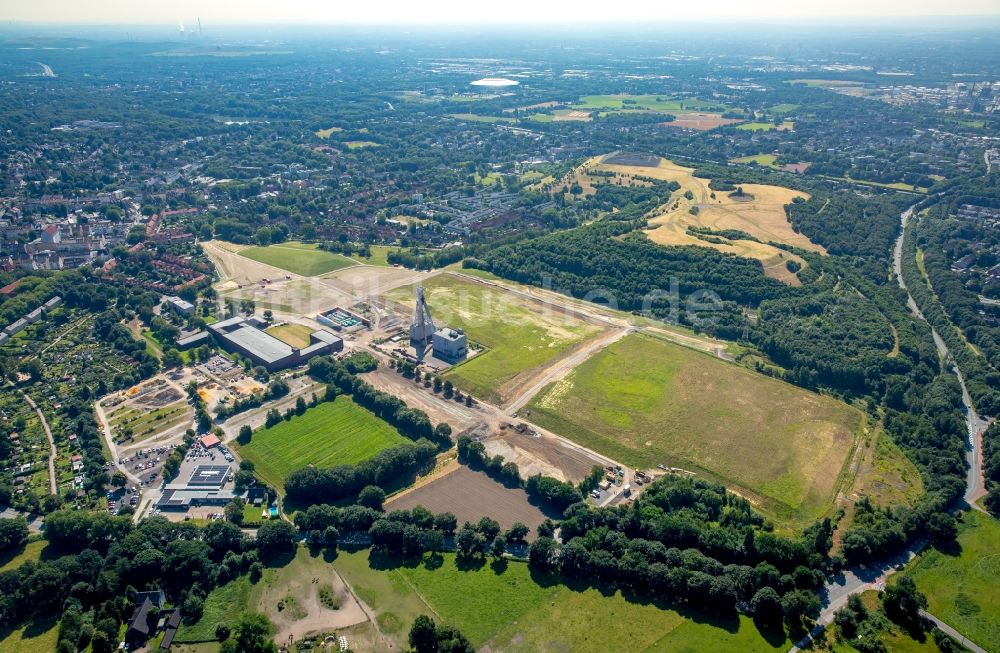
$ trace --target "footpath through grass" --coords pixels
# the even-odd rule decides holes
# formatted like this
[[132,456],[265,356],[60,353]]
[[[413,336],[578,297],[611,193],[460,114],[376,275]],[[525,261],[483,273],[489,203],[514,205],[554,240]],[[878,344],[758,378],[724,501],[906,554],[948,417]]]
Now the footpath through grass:
[[240,250],[239,254],[256,261],[270,265],[304,276],[317,276],[357,264],[351,259],[340,254],[319,250],[317,245],[303,243],[287,242],[263,247],[256,246]]
[[1000,575],[1000,522],[977,511],[971,510],[964,513],[955,550],[946,552],[931,549],[920,557],[906,573],[912,577],[929,602],[928,611],[988,651],[1000,651],[1000,593],[997,588]]
[[529,403],[531,421],[624,463],[649,469],[659,464],[680,467],[756,493],[762,499],[766,510],[791,526],[808,522],[823,514],[831,504],[842,471],[865,417],[860,411],[834,399],[816,394],[716,358],[651,336],[635,334],[616,342],[571,372],[565,379],[547,387]]
[[338,396],[334,402],[324,402],[291,419],[254,433],[250,444],[237,447],[241,457],[255,464],[255,471],[265,483],[277,488],[283,488],[284,480],[292,471],[311,465],[326,467],[342,464],[354,464],[370,458],[384,449],[411,442],[390,425],[346,396]]

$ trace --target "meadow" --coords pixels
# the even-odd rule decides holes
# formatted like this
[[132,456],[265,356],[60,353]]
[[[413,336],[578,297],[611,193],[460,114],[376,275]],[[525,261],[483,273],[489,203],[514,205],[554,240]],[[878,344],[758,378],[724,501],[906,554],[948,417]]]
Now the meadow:
[[372,147],[377,147],[380,145],[377,143],[372,141],[356,140],[346,141],[345,144],[350,150]]
[[337,133],[343,131],[341,127],[329,127],[331,128],[321,129],[316,131],[315,134],[318,137],[324,139],[328,139],[333,133]]
[[377,613],[379,622],[408,624],[421,612],[458,627],[476,647],[485,650],[517,652],[552,651],[619,651],[626,640],[631,651],[674,651],[711,644],[713,651],[770,651],[788,647],[788,641],[768,643],[748,619],[733,617],[720,623],[696,614],[696,619],[687,619],[669,607],[625,599],[620,592],[605,592],[593,587],[572,589],[553,579],[539,578],[523,563],[514,561],[460,563],[453,554],[427,555],[418,565],[411,562],[385,570],[378,559],[374,570],[367,551],[349,554],[341,552],[334,564],[366,603]]
[[730,160],[730,163],[746,164],[755,163],[758,165],[768,167],[775,167],[777,156],[773,154],[759,154],[755,155],[735,158]]
[[594,95],[582,97],[572,108],[580,110],[602,110],[607,111],[640,110],[659,112],[673,112],[689,110],[703,110],[721,107],[718,102],[706,101],[692,98],[678,99],[667,96],[647,95]]
[[[507,652],[620,650],[623,641],[629,641],[629,650],[651,653],[671,651],[704,650],[761,653],[787,649],[791,643],[781,635],[763,636],[748,617],[717,618],[676,609],[593,587],[568,587],[555,579],[536,576],[524,562],[475,560],[461,563],[453,553],[429,554],[419,559],[399,560],[364,550],[340,550],[334,557],[300,546],[295,557],[277,567],[266,569],[260,583],[251,586],[246,575],[211,592],[205,602],[204,616],[194,625],[181,628],[177,642],[206,641],[214,636],[215,623],[235,621],[241,612],[254,609],[266,613],[280,631],[294,627],[298,639],[319,616],[326,616],[324,625],[333,631],[337,619],[346,625],[336,628],[338,634],[345,634],[356,652],[406,649],[406,637],[413,620],[422,613],[459,628],[478,649]],[[370,623],[345,624],[353,621],[344,607],[322,614],[311,603],[309,578],[331,578],[335,585],[339,575],[374,615],[381,637],[374,637]],[[276,598],[283,598],[284,609],[276,609]]]
[[747,131],[757,131],[790,130],[794,128],[794,123],[789,121],[783,121],[781,124],[777,125],[771,122],[749,122],[738,125],[735,129]]
[[1000,574],[1000,523],[988,516],[972,509],[963,514],[955,549],[948,551],[930,549],[916,560],[906,572],[928,598],[928,611],[985,649],[1000,652],[1000,603],[997,599],[997,579]]
[[264,247],[255,246],[239,250],[240,255],[255,261],[276,267],[303,276],[317,276],[356,264],[351,259],[340,254],[319,250],[317,245],[303,243],[288,242]]
[[806,523],[824,514],[831,507],[846,461],[865,420],[863,413],[837,400],[815,394],[714,357],[649,335],[633,334],[613,344],[537,395],[528,406],[531,421],[621,462],[637,467],[652,468],[659,464],[686,469],[732,486],[781,522],[791,527]]
[[41,617],[34,620],[25,625],[15,629],[6,629],[0,630],[0,653],[19,653],[56,651],[57,640],[59,632],[58,619]]
[[[437,325],[465,329],[470,341],[485,346],[487,350],[447,371],[443,376],[464,391],[472,392],[473,396],[500,404],[511,398],[518,386],[536,370],[599,332],[601,328],[553,308],[546,310],[539,304],[513,293],[446,273],[428,279],[422,283],[430,310]],[[406,286],[390,291],[388,298],[404,306],[402,313],[411,314],[415,302],[413,286]]]
[[333,402],[324,402],[291,419],[254,433],[250,444],[237,446],[241,458],[254,463],[256,474],[266,483],[281,490],[288,473],[309,465],[327,467],[340,464],[354,464],[370,458],[384,449],[411,442],[388,424],[366,409],[359,406],[346,396],[340,396]]
[[44,550],[48,544],[47,540],[41,539],[36,539],[28,542],[20,549],[16,551],[9,551],[0,556],[0,573],[16,569],[26,562],[30,561],[37,562],[44,556]]
[[481,115],[469,113],[458,113],[454,114],[449,114],[448,117],[459,120],[474,122],[495,123],[499,122],[510,123],[514,123],[518,122],[515,118],[507,116],[506,117],[496,116]]
[[370,256],[366,257],[356,254],[350,257],[353,261],[368,265],[386,267],[390,266],[387,260],[388,253],[399,248],[381,245],[370,245]]

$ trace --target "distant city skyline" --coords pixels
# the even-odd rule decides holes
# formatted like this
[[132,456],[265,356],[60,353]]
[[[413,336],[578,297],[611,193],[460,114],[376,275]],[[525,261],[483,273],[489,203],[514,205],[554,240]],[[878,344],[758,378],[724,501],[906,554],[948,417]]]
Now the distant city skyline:
[[177,0],[167,3],[156,3],[145,0],[100,0],[93,4],[75,0],[8,0],[0,11],[0,21],[99,24],[189,24],[199,19],[217,24],[416,24],[425,25],[471,23],[494,24],[565,24],[731,20],[736,19],[803,19],[838,18],[1000,15],[1000,4],[995,0],[953,0],[947,3],[929,0],[842,0],[837,3],[816,3],[786,0],[716,0],[708,6],[697,3],[633,2],[623,12],[621,5],[601,0],[581,0],[573,2],[535,2],[527,0],[509,0],[501,5],[453,0],[414,2],[410,0],[377,0],[366,2],[351,2],[315,0]]

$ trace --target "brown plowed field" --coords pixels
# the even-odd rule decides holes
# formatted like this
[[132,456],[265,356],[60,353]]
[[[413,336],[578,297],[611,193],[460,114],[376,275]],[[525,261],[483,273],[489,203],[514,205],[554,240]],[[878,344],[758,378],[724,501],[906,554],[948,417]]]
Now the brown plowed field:
[[531,532],[528,539],[533,539],[536,527],[547,517],[558,518],[556,514],[546,514],[538,507],[530,503],[524,490],[508,488],[494,481],[482,472],[474,471],[460,464],[454,470],[428,483],[389,501],[386,510],[411,509],[420,505],[435,513],[450,512],[456,515],[459,525],[466,521],[475,522],[485,515],[498,521],[502,529],[507,529],[518,521],[528,526]]

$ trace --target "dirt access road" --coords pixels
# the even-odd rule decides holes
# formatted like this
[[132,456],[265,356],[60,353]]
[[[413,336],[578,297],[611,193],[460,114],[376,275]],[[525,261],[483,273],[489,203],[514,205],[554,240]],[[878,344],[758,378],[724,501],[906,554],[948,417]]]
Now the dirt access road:
[[54,495],[58,494],[55,466],[55,460],[57,455],[57,451],[51,431],[44,414],[27,393],[22,393],[23,397],[30,407],[35,410],[40,420],[49,443],[50,451],[50,455],[48,458],[48,472],[50,488],[50,494]]

